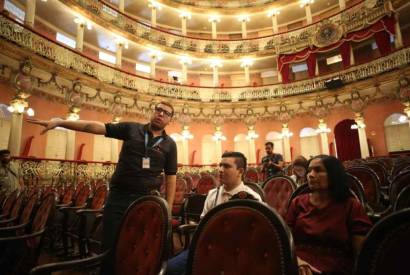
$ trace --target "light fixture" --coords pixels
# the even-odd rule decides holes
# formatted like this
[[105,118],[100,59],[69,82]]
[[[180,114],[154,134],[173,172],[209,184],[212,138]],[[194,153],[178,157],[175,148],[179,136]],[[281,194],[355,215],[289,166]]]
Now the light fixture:
[[259,136],[254,129],[253,126],[251,127],[249,127],[247,137],[246,135],[246,140],[254,140],[258,138]]
[[351,125],[350,129],[354,130],[357,129],[362,129],[366,127],[367,126],[363,123],[359,123],[355,122],[357,123]]
[[82,25],[86,25],[87,29],[90,30],[92,29],[92,23],[89,21],[87,21],[83,18],[79,16],[77,16],[74,18],[74,22],[77,24]]
[[190,20],[191,18],[191,13],[190,13],[187,11],[182,11],[179,16],[182,18],[184,18]]
[[125,39],[121,37],[117,37],[115,42],[116,42],[117,45],[123,45],[125,49],[128,49],[128,41]]
[[80,119],[78,118],[80,118],[78,113],[70,112],[67,116],[67,120],[72,121],[76,121]]
[[220,17],[217,15],[211,15],[208,19],[209,22],[213,22],[218,23],[221,21]]
[[186,55],[182,55],[184,56],[180,56],[180,58],[179,62],[182,64],[188,65],[192,64],[192,61],[190,57]]
[[153,0],[150,0],[148,6],[152,8],[157,10],[161,10],[162,9],[162,5],[159,3]]
[[314,131],[317,131],[315,132],[319,134],[322,133],[330,133],[331,131],[332,130],[326,127],[320,128],[322,127],[320,127]]
[[280,11],[277,9],[273,9],[268,12],[268,17],[271,17],[275,15],[275,16],[280,14]]
[[407,116],[403,115],[401,115],[398,119],[399,123],[403,123],[408,122],[408,120]]
[[213,140],[216,141],[225,141],[226,139],[226,138],[223,134],[219,127],[218,126],[213,136],[212,137]]
[[249,58],[245,58],[241,60],[241,65],[239,66],[244,67],[248,67],[253,65],[253,60]]
[[189,128],[188,126],[184,126],[182,131],[181,134],[183,139],[186,140],[193,139],[193,135],[190,133]]
[[31,108],[26,109],[28,106],[28,102],[22,99],[16,98],[11,101],[9,107],[8,105],[7,110],[11,113],[16,113],[21,114],[25,113],[29,116],[34,116],[35,111]]
[[239,16],[238,17],[238,21],[243,22],[250,22],[250,19],[248,15],[241,15]]
[[162,52],[159,52],[161,51],[155,49],[151,49],[150,52],[149,56],[153,59],[157,60],[158,62],[161,58],[162,60]]
[[300,7],[302,8],[306,6],[314,3],[314,0],[300,0]]
[[219,59],[211,59],[210,64],[210,65],[212,68],[217,67],[221,68],[222,66],[222,61]]
[[34,110],[32,108],[28,108],[26,112],[28,116],[34,116],[35,114]]

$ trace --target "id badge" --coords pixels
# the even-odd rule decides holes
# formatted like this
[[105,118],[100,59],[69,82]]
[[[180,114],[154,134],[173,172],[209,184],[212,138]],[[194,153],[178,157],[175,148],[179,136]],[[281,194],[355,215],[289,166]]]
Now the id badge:
[[145,169],[150,169],[150,158],[148,157],[143,157],[142,160],[142,168]]

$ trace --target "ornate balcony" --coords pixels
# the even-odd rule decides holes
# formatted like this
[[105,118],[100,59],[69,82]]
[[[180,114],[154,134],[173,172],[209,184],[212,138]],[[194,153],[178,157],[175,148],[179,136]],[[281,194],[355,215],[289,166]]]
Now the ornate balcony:
[[[391,15],[392,11],[388,5],[384,5],[383,1],[379,1],[372,7],[368,7],[364,1],[322,21],[294,30],[285,33],[248,39],[230,40],[207,39],[184,36],[149,26],[145,23],[136,20],[121,12],[109,4],[102,1],[88,0],[59,0],[74,9],[80,11],[84,16],[100,25],[113,27],[126,38],[137,43],[158,45],[166,50],[179,54],[189,52],[198,56],[207,56],[214,54],[224,58],[239,58],[244,54],[261,56],[293,53],[309,47],[321,47],[334,43],[347,33],[367,27],[387,15]],[[329,26],[336,30],[336,36],[328,37]]]

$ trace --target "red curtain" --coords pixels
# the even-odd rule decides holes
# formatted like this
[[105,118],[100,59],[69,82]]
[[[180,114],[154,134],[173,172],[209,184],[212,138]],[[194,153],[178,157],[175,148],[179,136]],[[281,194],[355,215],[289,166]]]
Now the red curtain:
[[280,72],[282,76],[282,82],[285,83],[289,83],[289,76],[290,72],[289,69],[289,63],[285,64],[284,63],[281,67],[280,65]]
[[390,35],[388,32],[384,31],[380,32],[378,32],[374,34],[375,40],[378,48],[381,55],[384,56],[388,55],[391,51],[390,42]]
[[308,73],[309,77],[313,77],[315,76],[316,64],[316,53],[311,53],[306,60],[308,69]]
[[336,143],[337,156],[341,161],[357,159],[361,158],[360,144],[359,141],[358,130],[351,129],[351,125],[356,123],[354,120],[347,119],[338,123],[335,128],[334,132]]
[[[388,44],[386,38],[390,33],[394,35],[395,31],[394,27],[395,23],[394,14],[390,17],[386,16],[367,28],[349,33],[339,41],[326,47],[320,48],[315,47],[303,49],[299,52],[292,54],[281,54],[278,58],[278,66],[279,70],[282,74],[283,82],[286,83],[289,81],[289,66],[284,67],[286,64],[302,62],[310,59],[306,62],[311,64],[308,76],[314,76],[314,71],[313,60],[316,60],[316,56],[311,55],[318,52],[327,52],[339,48],[343,59],[343,66],[345,67],[350,65],[350,53],[351,41],[356,42],[361,42],[375,35],[376,43],[380,44],[382,54],[387,54],[391,51],[389,50],[390,42]],[[311,74],[313,68],[313,74]]]
[[342,63],[344,68],[346,68],[350,66],[351,65],[350,63],[351,47],[351,43],[348,41],[344,41],[340,46],[339,50],[342,57]]

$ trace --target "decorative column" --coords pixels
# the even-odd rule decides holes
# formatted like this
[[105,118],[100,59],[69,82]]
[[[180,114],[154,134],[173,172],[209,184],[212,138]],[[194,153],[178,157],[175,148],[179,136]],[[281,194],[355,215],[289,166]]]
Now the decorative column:
[[219,77],[218,68],[222,67],[222,64],[220,60],[215,59],[211,61],[211,65],[210,65],[213,70],[213,86],[216,87],[218,86],[219,82]]
[[247,22],[250,22],[250,20],[249,16],[245,15],[242,15],[238,17],[238,21],[242,22],[241,23],[242,39],[246,39],[247,37]]
[[351,66],[355,65],[355,59],[354,54],[353,47],[351,44],[350,49],[350,64]]
[[159,56],[156,52],[152,52],[150,56],[151,60],[150,61],[150,75],[151,79],[155,79],[156,75],[156,62],[158,61],[159,57]]
[[[404,111],[407,117],[410,118],[410,103],[408,102],[406,103],[404,103],[406,107],[405,107]],[[408,122],[410,128],[410,119],[408,119]]]
[[187,12],[183,12],[180,14],[181,22],[181,30],[183,35],[186,36],[187,34],[187,20],[190,20],[191,18],[191,14]]
[[279,63],[278,58],[276,58],[277,64],[277,78],[279,83],[281,83],[283,79],[282,78],[281,71],[280,73],[279,67]]
[[359,139],[361,155],[361,159],[362,157],[363,159],[369,157],[369,151],[368,146],[366,133],[365,128],[366,126],[364,122],[364,119],[361,113],[356,113],[355,116],[355,121],[357,125],[358,129]]
[[322,154],[324,154],[329,155],[328,136],[327,134],[331,131],[330,130],[327,126],[323,119],[319,119],[319,123],[317,132],[320,134],[321,146],[321,150]]
[[156,27],[157,24],[156,19],[157,14],[157,10],[161,10],[162,8],[162,6],[157,2],[153,0],[151,0],[148,6],[151,8],[151,25],[152,27]]
[[399,49],[403,47],[403,42],[401,30],[399,22],[399,17],[398,13],[395,13],[396,22],[395,25],[395,45],[396,49]]
[[312,24],[313,20],[312,21],[312,16],[310,4],[311,4],[315,1],[313,0],[303,0],[301,1],[300,2],[300,7],[305,8],[307,22],[308,26],[310,24]]
[[210,17],[209,17],[208,21],[211,23],[212,31],[212,39],[216,39],[217,37],[217,35],[216,24],[220,22],[220,17],[215,15],[214,15]]
[[[67,130],[66,133],[66,148],[65,159],[70,160],[74,160],[75,158],[75,144],[76,132],[72,130]],[[80,118],[79,113],[81,109],[78,107],[73,106],[71,107],[70,107],[69,111],[66,117],[66,120],[75,121],[79,120]]]
[[256,140],[259,136],[256,132],[254,126],[248,126],[248,133],[246,137],[246,138],[249,142],[249,163],[256,163],[256,153],[255,138]]
[[221,130],[221,126],[215,126],[215,131],[213,137],[214,142],[215,140],[216,145],[216,149],[217,163],[219,163],[221,159],[222,153],[222,141],[225,141],[226,139],[226,138]]
[[284,159],[285,162],[290,162],[291,160],[290,140],[290,137],[293,136],[293,133],[289,130],[287,122],[282,124],[282,129],[281,133],[283,141]]
[[85,24],[84,20],[80,19],[81,18],[77,18],[73,21],[77,23],[77,27],[76,42],[76,48],[78,51],[82,51],[83,50],[83,46],[84,32]]
[[193,139],[193,135],[191,134],[189,130],[189,126],[185,125],[184,127],[183,125],[183,129],[181,133],[182,137],[182,164],[187,165],[189,164],[188,156],[189,148],[188,141],[191,139]]
[[277,18],[280,13],[280,11],[276,9],[271,10],[268,14],[268,17],[271,17],[272,21],[272,25],[273,33],[276,34],[279,32],[278,29],[278,25]]
[[250,59],[243,59],[241,65],[242,68],[244,68],[245,80],[246,86],[250,86],[251,82],[250,80],[250,76],[249,67],[253,65],[253,61]]
[[346,4],[345,0],[339,0],[339,6],[340,10],[344,10],[346,8]]
[[32,27],[34,26],[35,16],[36,4],[36,0],[27,0],[26,3],[25,18],[24,20],[26,25]]
[[119,0],[118,4],[118,8],[120,12],[124,13],[124,4],[125,0]]
[[117,41],[116,46],[117,44],[116,53],[116,66],[120,68],[121,68],[122,64],[122,50],[124,45],[122,41]]
[[28,104],[27,100],[31,94],[33,86],[33,80],[31,76],[31,72],[32,68],[30,60],[26,59],[21,64],[18,72],[13,79],[13,85],[16,90],[16,93],[13,99],[12,99],[8,108],[8,111],[12,113],[11,122],[11,126],[8,147],[12,156],[19,156],[21,148],[21,141],[23,118],[23,114],[25,113],[29,116],[34,116],[34,109],[28,108]]
[[186,84],[187,82],[187,65],[189,65],[193,62],[192,61],[188,56],[181,56],[180,61],[180,62],[182,66],[182,73],[181,84]]

